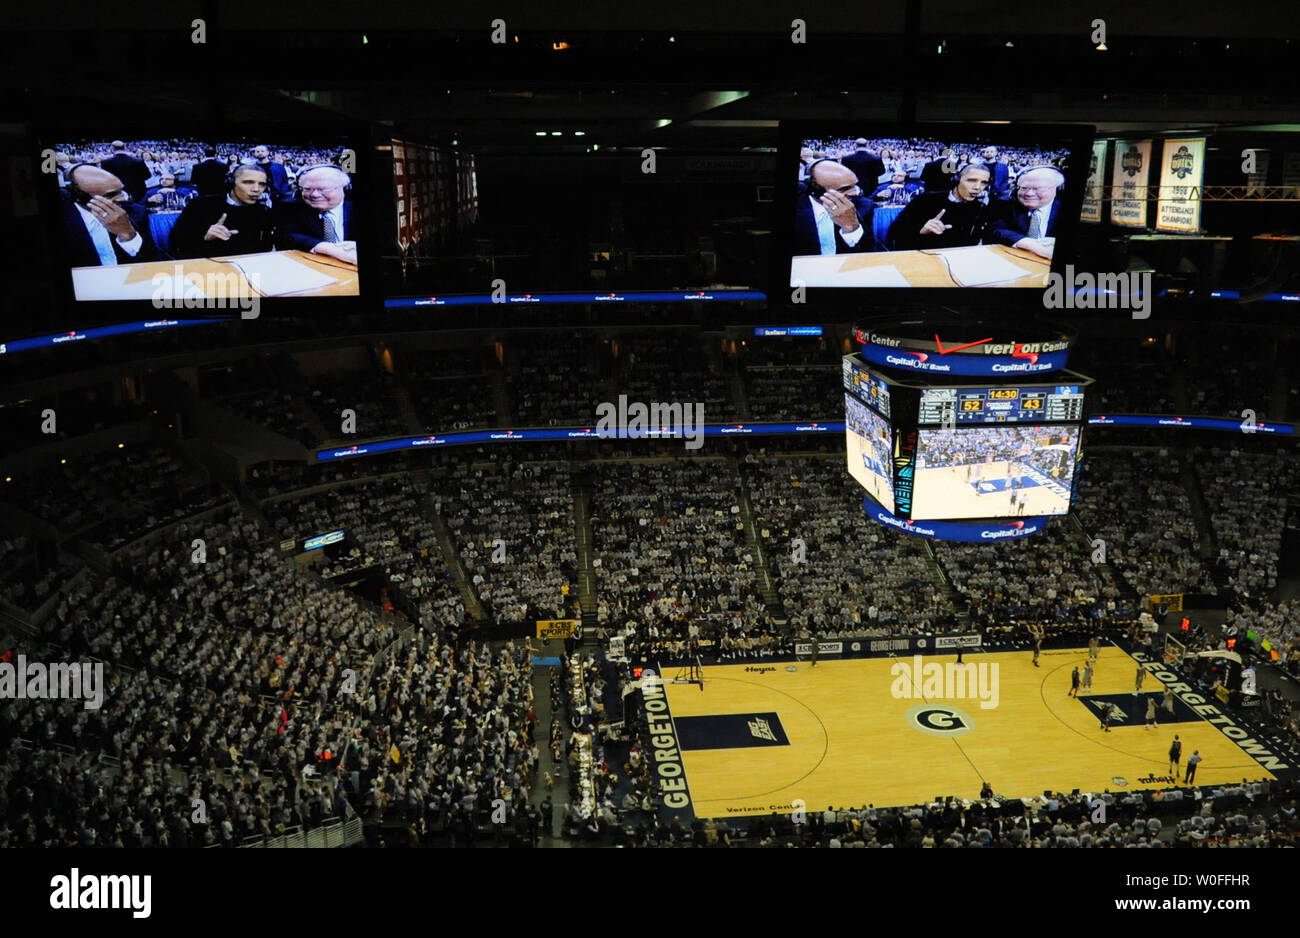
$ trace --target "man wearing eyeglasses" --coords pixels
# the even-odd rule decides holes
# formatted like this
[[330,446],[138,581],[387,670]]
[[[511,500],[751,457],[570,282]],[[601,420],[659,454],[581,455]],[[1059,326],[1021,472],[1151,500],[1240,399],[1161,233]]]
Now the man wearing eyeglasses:
[[166,259],[157,249],[151,234],[147,211],[143,206],[131,203],[121,180],[111,172],[86,164],[77,164],[67,171],[68,188],[62,205],[70,267],[109,266]]
[[808,179],[796,200],[794,246],[794,255],[827,255],[866,252],[874,250],[874,240],[871,236],[871,218],[875,207],[863,197],[857,174],[834,160],[825,159],[814,162],[809,168]]
[[300,250],[327,256],[357,265],[357,253],[352,206],[345,198],[345,191],[350,182],[349,175],[337,166],[323,165],[308,168],[298,175],[299,201],[283,206],[283,214],[277,236],[277,247],[281,250]]
[[996,202],[992,208],[992,217],[985,239],[986,243],[998,243],[1029,251],[1047,259],[1052,258],[1060,204],[1056,199],[1057,192],[1065,183],[1065,176],[1054,167],[1042,166],[1025,170],[1015,179],[1014,198]]

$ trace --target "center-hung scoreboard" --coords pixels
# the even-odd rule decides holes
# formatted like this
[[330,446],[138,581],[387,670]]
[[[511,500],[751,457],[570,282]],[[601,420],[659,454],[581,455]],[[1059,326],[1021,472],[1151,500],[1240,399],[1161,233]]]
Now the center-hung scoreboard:
[[848,472],[867,491],[866,508],[876,521],[930,537],[983,540],[1022,536],[1039,531],[1048,516],[1067,514],[1077,494],[1086,390],[1092,379],[1065,368],[1071,336],[1046,330],[975,322],[951,326],[926,336],[903,325],[859,327],[855,332],[860,350],[843,357]]

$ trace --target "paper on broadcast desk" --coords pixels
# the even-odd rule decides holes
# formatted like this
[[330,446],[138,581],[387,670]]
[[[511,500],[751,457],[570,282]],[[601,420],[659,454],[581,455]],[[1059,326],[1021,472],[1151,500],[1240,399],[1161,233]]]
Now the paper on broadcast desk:
[[127,265],[77,268],[72,270],[75,295],[79,300],[109,299],[116,300],[145,300],[157,297],[179,300],[189,297],[195,299],[207,298],[201,287],[202,279],[196,276],[188,280],[184,275],[164,274],[142,279],[129,279],[133,268]]
[[827,281],[827,285],[857,287],[897,287],[906,288],[912,286],[895,265],[870,265],[840,271]]
[[991,247],[986,245],[976,247],[945,251],[942,255],[948,266],[949,272],[955,282],[962,286],[976,286],[1013,280],[1032,275],[1032,272],[1003,258]]
[[337,282],[337,278],[329,276],[305,265],[284,254],[276,253],[231,257],[226,261],[239,269],[259,293],[266,296],[273,296],[314,290]]

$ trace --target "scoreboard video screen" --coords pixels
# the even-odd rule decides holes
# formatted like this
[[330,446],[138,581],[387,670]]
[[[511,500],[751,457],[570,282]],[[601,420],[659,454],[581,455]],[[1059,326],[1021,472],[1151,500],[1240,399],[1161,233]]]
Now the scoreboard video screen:
[[919,429],[911,519],[926,520],[1062,515],[1068,513],[1080,438],[1080,426],[1022,425]]
[[874,374],[857,362],[853,361],[851,355],[842,359],[844,387],[846,391],[856,395],[888,420],[891,414],[890,395],[889,385],[881,376]]
[[850,474],[874,499],[891,512],[895,510],[893,483],[892,436],[889,423],[851,394],[845,393],[847,470]]
[[1080,422],[1083,417],[1083,388],[1078,385],[1035,386],[963,387],[929,388],[921,390],[918,417],[918,425],[956,426],[969,424],[1027,423],[1032,422]]

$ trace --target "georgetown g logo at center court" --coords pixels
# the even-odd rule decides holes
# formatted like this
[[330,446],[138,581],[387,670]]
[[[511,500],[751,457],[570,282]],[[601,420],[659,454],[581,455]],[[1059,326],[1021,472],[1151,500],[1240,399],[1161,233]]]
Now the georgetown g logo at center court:
[[970,715],[961,710],[946,704],[935,703],[917,706],[908,710],[906,716],[907,723],[921,732],[942,737],[953,737],[967,734],[973,730],[974,722]]

